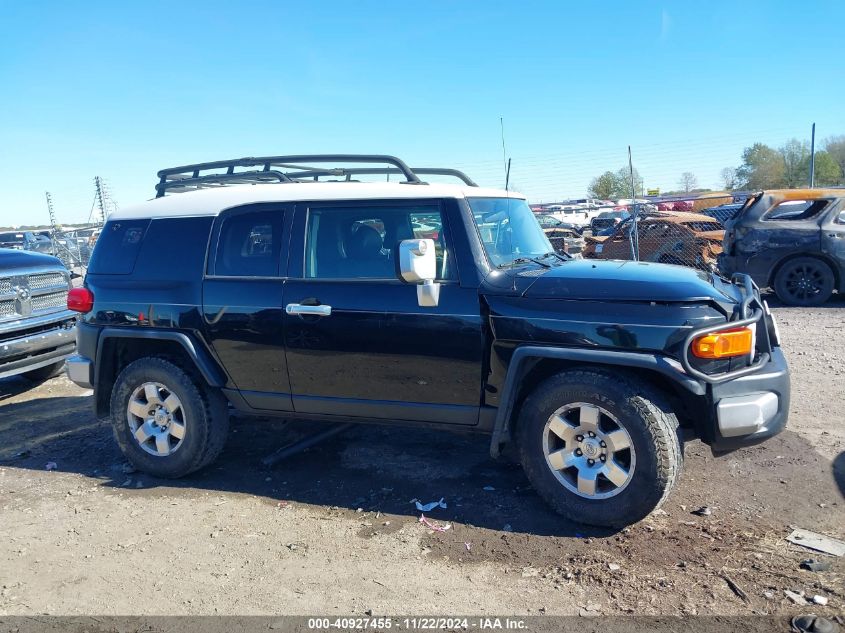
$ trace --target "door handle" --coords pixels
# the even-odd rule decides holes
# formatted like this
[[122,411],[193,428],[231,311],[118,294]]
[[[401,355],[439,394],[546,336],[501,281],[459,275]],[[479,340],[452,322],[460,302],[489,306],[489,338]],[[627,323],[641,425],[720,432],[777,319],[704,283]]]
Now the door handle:
[[310,316],[327,316],[331,315],[332,308],[328,305],[304,305],[297,303],[292,303],[287,305],[285,309],[287,314],[291,315]]

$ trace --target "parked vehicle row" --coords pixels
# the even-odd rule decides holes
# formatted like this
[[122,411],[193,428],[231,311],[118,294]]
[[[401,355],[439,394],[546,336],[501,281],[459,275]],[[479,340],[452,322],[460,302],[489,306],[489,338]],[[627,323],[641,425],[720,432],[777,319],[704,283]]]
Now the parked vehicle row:
[[[845,292],[845,189],[813,189],[775,190],[747,195],[743,203],[732,202],[702,209],[700,214],[679,213],[676,200],[672,210],[640,210],[637,241],[640,260],[685,265],[730,276],[737,272],[748,273],[759,286],[773,290],[780,300],[789,305],[818,305],[827,301],[834,292]],[[591,235],[585,239],[584,258],[631,259],[635,247],[631,219],[612,212],[591,220]]]
[[52,244],[49,238],[41,234],[30,231],[11,231],[0,233],[0,248],[19,250],[24,250],[50,254],[52,248]]
[[100,227],[91,227],[82,229],[73,229],[66,231],[61,231],[54,234],[48,230],[32,231],[28,230],[0,232],[0,248],[29,251],[58,256],[64,261],[73,260],[79,263],[87,263],[100,231]]
[[636,235],[633,235],[634,220],[629,217],[620,222],[609,234],[587,237],[583,257],[590,258],[630,260],[634,249],[633,241],[636,237],[641,261],[688,266],[709,271],[716,271],[717,256],[722,252],[724,231],[720,223],[707,216],[697,214],[674,212],[651,212],[638,219]]
[[564,222],[549,214],[536,214],[537,220],[556,252],[569,255],[579,255],[582,251],[585,243],[582,234],[582,227],[574,225]]

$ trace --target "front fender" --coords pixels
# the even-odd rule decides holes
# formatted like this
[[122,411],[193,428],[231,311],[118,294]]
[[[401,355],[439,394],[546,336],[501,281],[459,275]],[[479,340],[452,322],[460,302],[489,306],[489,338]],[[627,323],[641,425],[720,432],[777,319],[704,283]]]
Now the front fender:
[[519,381],[524,377],[530,360],[543,359],[557,359],[593,365],[597,365],[642,368],[659,373],[695,396],[704,396],[706,392],[706,385],[685,373],[677,361],[673,361],[661,355],[650,353],[541,346],[521,346],[515,350],[509,363],[499,407],[496,415],[490,447],[491,456],[495,458],[500,455],[502,445],[510,439],[511,420],[518,392]]

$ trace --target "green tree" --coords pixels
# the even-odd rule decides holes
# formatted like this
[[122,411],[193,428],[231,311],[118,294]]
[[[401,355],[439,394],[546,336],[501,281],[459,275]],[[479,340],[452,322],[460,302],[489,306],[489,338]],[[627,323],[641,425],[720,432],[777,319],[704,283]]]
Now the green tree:
[[603,200],[610,199],[614,197],[619,188],[619,182],[615,173],[607,171],[592,180],[589,186],[588,193],[590,197],[598,198]]
[[783,155],[776,150],[762,143],[755,143],[754,145],[745,149],[742,156],[743,162],[736,171],[736,188],[740,189],[757,190],[764,189],[781,188],[785,186],[786,170]]
[[[814,180],[815,186],[831,186],[843,183],[843,173],[840,166],[832,155],[827,151],[823,151],[816,152],[815,161],[815,176]],[[807,168],[809,174],[809,165]]]
[[[627,167],[623,167],[616,172],[607,171],[592,180],[588,190],[588,196],[603,199],[617,200],[621,198],[631,198],[631,172]],[[633,170],[635,198],[643,195],[643,181],[635,167]]]
[[810,149],[807,143],[793,138],[778,150],[783,158],[784,166],[784,185],[788,188],[794,188],[808,185],[809,173],[809,169]]
[[845,135],[830,137],[824,141],[823,145],[824,149],[831,157],[838,166],[840,171],[841,177],[839,184],[845,184]]

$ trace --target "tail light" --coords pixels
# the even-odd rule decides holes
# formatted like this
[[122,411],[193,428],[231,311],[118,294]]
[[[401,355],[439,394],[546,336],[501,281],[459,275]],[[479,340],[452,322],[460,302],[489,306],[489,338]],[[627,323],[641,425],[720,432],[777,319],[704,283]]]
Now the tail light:
[[754,346],[754,331],[750,328],[740,328],[715,332],[698,337],[692,341],[691,349],[693,354],[697,357],[705,359],[717,359],[728,358],[751,354]]
[[67,297],[67,308],[70,310],[82,313],[87,313],[92,310],[94,301],[94,295],[88,288],[78,287],[70,290]]

